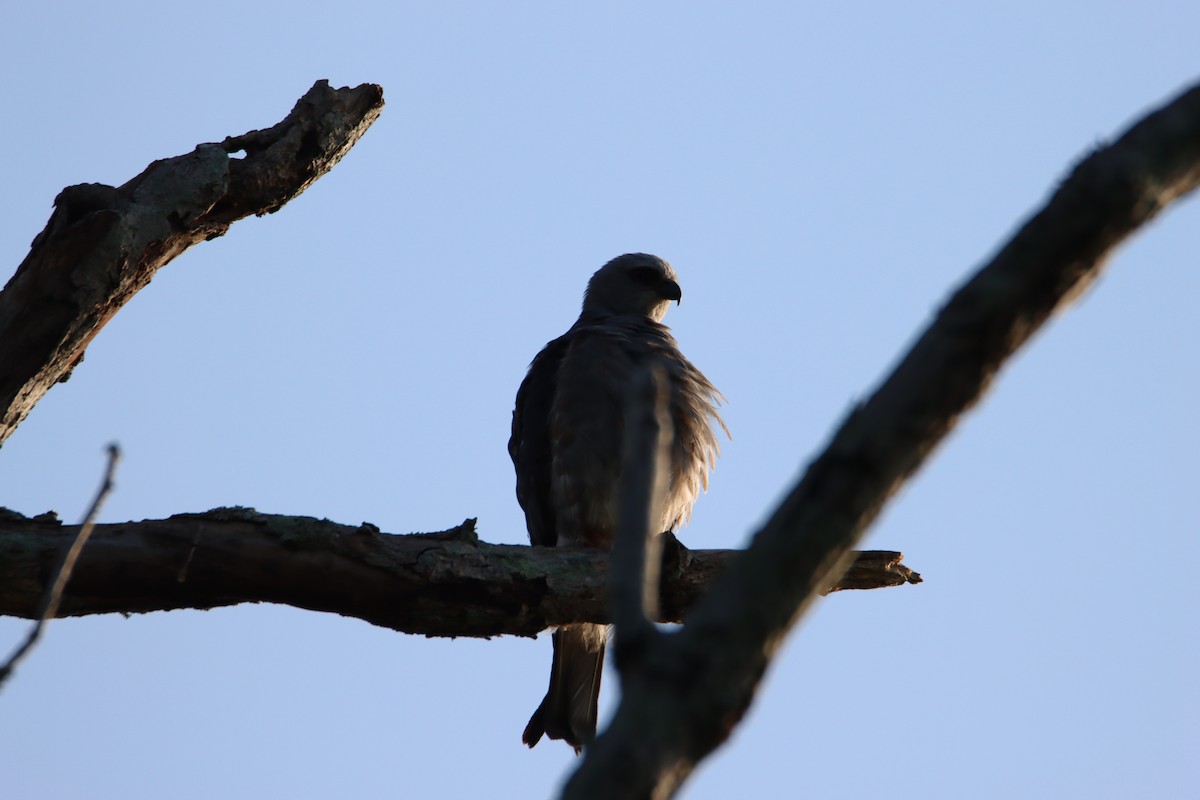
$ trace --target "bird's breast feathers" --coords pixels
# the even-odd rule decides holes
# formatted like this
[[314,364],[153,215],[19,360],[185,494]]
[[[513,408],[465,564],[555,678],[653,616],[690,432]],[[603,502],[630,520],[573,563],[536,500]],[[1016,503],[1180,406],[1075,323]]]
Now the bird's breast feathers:
[[661,366],[669,381],[671,415],[674,429],[666,495],[657,515],[660,530],[671,529],[687,520],[697,496],[707,485],[707,477],[719,449],[712,424],[722,424],[715,406],[721,395],[681,353],[667,330],[662,326],[644,319],[641,325],[590,326],[572,331],[556,371],[547,425],[550,450],[550,507],[554,509],[558,543],[609,547],[617,525],[617,494],[620,483],[626,394],[634,376],[647,366]]

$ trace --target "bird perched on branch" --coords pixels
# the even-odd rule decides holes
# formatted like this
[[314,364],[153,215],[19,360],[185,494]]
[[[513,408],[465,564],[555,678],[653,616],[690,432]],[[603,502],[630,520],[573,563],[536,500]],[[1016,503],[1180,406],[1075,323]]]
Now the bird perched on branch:
[[[629,383],[641,369],[658,367],[666,377],[673,434],[667,468],[669,472],[659,508],[652,509],[651,522],[666,532],[686,522],[719,452],[714,425],[728,432],[716,409],[723,397],[701,372],[683,356],[668,329],[661,322],[671,302],[681,301],[681,290],[673,267],[658,256],[636,253],[615,258],[591,276],[579,318],[565,334],[549,343],[534,359],[517,395],[508,450],[515,464],[518,500],[524,511],[532,545],[611,549],[618,525],[617,492],[621,483],[623,426]],[[524,730],[523,741],[532,748],[544,735],[566,741],[578,752],[595,736],[598,698],[607,637],[606,625],[584,623],[562,626],[553,633],[553,662],[548,692]]]

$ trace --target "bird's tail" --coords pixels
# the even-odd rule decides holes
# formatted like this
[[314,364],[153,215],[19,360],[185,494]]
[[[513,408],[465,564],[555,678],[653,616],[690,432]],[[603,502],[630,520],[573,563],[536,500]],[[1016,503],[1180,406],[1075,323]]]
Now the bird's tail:
[[584,745],[593,739],[596,731],[598,699],[605,653],[608,626],[586,623],[563,626],[553,633],[553,661],[548,692],[526,727],[521,739],[531,748],[545,735],[552,739],[563,739],[579,753]]

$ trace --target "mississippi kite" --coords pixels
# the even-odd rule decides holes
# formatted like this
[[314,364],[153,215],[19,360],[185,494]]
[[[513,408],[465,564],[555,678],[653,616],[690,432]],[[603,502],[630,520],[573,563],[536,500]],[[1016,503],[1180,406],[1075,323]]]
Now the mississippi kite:
[[[583,546],[611,549],[617,526],[617,489],[621,482],[623,423],[627,389],[634,375],[646,367],[660,366],[669,384],[669,408],[674,431],[670,451],[668,484],[660,508],[651,512],[658,531],[672,530],[688,519],[699,492],[705,488],[719,448],[713,425],[725,428],[716,408],[722,396],[701,372],[683,356],[668,329],[661,322],[671,302],[682,298],[674,269],[659,257],[640,253],[620,256],[606,264],[590,278],[579,318],[564,335],[550,342],[535,358],[517,394],[509,450],[516,469],[518,501],[524,510],[531,543],[540,546]],[[532,748],[543,735],[564,740],[578,751],[595,736],[598,698],[608,626],[584,623],[562,626],[553,633],[553,662],[548,692],[524,730],[523,741]]]

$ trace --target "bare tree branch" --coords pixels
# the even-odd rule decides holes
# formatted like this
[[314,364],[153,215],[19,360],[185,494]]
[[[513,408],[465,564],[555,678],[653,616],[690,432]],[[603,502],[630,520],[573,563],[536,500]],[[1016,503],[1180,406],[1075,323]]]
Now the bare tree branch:
[[382,112],[382,89],[371,84],[334,90],[320,80],[299,100],[288,117],[273,127],[198,146],[190,154],[153,162],[146,170],[119,188],[96,183],[66,187],[55,200],[55,209],[45,229],[34,240],[30,252],[0,294],[0,445],[4,442],[51,386],[66,379],[95,335],[134,294],[148,284],[155,272],[194,244],[223,235],[234,222],[251,214],[264,215],[278,210],[336,164]]
[[[62,602],[59,616],[190,608],[203,609],[252,602],[269,602],[350,616],[399,631],[434,636],[534,635],[550,626],[582,621],[607,622],[608,554],[587,548],[540,548],[479,542],[472,519],[443,533],[386,535],[367,523],[356,528],[313,518],[268,515],[237,508],[174,516],[165,520],[97,525]],[[0,516],[0,614],[34,619],[47,581],[79,528],[41,517],[30,519],[6,510]],[[687,550],[671,539],[664,570],[663,619],[681,620],[717,573],[741,551]],[[838,589],[878,588],[919,582],[921,577],[903,565],[899,552],[866,552]]]
[[619,524],[611,558],[613,569],[609,582],[611,615],[617,632],[616,655],[619,663],[632,644],[636,650],[644,640],[658,633],[651,621],[658,616],[658,587],[660,580],[661,540],[650,526],[658,524],[653,511],[661,506],[666,487],[665,475],[673,424],[667,410],[668,394],[665,371],[646,369],[628,388],[625,410],[624,452],[618,496]]
[[779,643],[819,591],[849,558],[850,550],[889,499],[987,389],[1000,367],[1050,316],[1091,283],[1114,248],[1172,201],[1195,189],[1200,180],[1200,89],[1199,85],[1136,124],[1114,144],[1085,157],[1046,205],[973,277],[958,290],[891,375],[867,401],[854,409],[745,552],[715,580],[677,635],[662,638],[644,657],[643,668],[622,673],[622,699],[611,725],[593,743],[563,793],[567,798],[664,798],[674,794],[700,760],[720,745],[742,718]]

